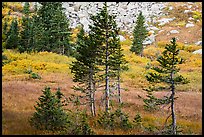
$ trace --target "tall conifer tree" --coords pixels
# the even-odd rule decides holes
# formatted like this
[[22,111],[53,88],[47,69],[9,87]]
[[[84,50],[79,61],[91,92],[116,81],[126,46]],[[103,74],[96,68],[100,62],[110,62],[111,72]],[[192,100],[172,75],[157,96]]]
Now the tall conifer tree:
[[64,8],[62,6],[62,2],[40,2],[41,6],[42,5],[39,9],[37,13],[37,17],[35,19],[35,31],[36,37],[35,35],[36,43],[36,50],[39,51],[45,51],[54,52],[66,55],[70,55],[72,51],[71,45],[70,42],[70,36],[71,34],[69,26],[69,21],[64,12]]
[[22,31],[20,33],[20,37],[18,49],[21,52],[27,51],[28,52],[32,51],[32,50],[34,47],[34,41],[33,34],[34,36],[33,29],[33,21],[31,17],[30,16],[30,6],[29,2],[26,2],[23,9],[24,16],[22,18]]
[[[118,74],[116,70],[116,65],[118,70],[120,71],[120,65],[121,65],[123,61],[121,61],[123,56],[121,51],[121,47],[119,41],[118,34],[119,30],[118,28],[115,20],[116,16],[108,14],[107,3],[105,2],[103,7],[100,11],[100,12],[95,15],[91,15],[90,19],[92,20],[93,24],[94,25],[90,25],[90,36],[95,43],[98,47],[98,51],[97,52],[98,56],[97,63],[103,68],[102,71],[105,70],[103,74],[105,82],[105,111],[108,112],[110,108],[110,85],[111,87],[110,79],[116,76],[116,72]],[[120,77],[120,75],[117,75],[118,76]]]
[[132,45],[130,49],[131,52],[133,52],[138,55],[142,56],[143,48],[143,44],[142,44],[145,39],[147,36],[148,31],[147,30],[144,24],[145,22],[145,18],[142,14],[142,12],[140,12],[137,18],[136,24],[133,32],[133,37],[134,37]]
[[9,49],[16,49],[19,43],[18,44],[19,40],[19,36],[17,35],[19,35],[19,31],[17,19],[15,18],[14,18],[11,23],[10,29],[9,30],[7,34],[6,44],[6,48]]
[[79,90],[87,96],[89,101],[91,113],[92,113],[92,117],[96,115],[95,108],[95,97],[96,85],[95,87],[96,81],[96,74],[98,70],[98,68],[96,64],[97,55],[96,54],[97,47],[91,42],[93,42],[91,38],[88,36],[86,36],[84,31],[83,26],[77,36],[77,40],[76,45],[77,43],[76,56],[76,61],[74,61],[71,67],[71,71],[74,75],[74,77],[73,81],[75,82],[79,82],[79,86],[74,88],[78,90]]

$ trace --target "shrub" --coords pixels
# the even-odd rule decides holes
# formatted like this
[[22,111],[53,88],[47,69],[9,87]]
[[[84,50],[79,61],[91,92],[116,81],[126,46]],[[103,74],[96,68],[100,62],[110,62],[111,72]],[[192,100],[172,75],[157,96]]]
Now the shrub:
[[31,78],[36,79],[41,79],[41,76],[39,74],[32,72],[31,71],[30,76]]
[[120,44],[122,45],[126,45],[130,46],[132,43],[132,41],[128,39],[124,40],[126,41],[121,41]]
[[157,48],[153,46],[148,46],[148,47],[144,49],[143,53],[143,57],[144,56],[152,60],[154,60],[160,55],[163,50],[162,48]]
[[189,46],[185,46],[184,50],[190,52],[192,52],[202,48],[201,46],[193,45],[187,45]]
[[63,134],[76,135],[91,135],[95,134],[94,132],[89,125],[88,120],[88,116],[86,112],[87,111],[82,111],[77,109],[76,112],[74,112],[70,111],[69,116],[70,122],[67,124],[66,129],[67,130],[63,131]]
[[53,131],[62,130],[66,127],[66,123],[68,122],[68,117],[64,110],[63,111],[62,105],[61,98],[63,94],[62,94],[58,88],[57,92],[55,94],[51,93],[50,88],[51,87],[45,87],[45,89],[41,91],[44,93],[38,98],[39,100],[39,102],[37,102],[37,106],[34,106],[36,111],[32,116],[29,121],[31,125],[32,126],[36,128],[36,129],[43,130]]
[[6,55],[2,54],[2,66],[3,66],[11,62],[12,61],[8,59]]
[[133,122],[135,125],[135,126],[140,128],[142,124],[142,119],[140,113],[137,113],[134,118]]
[[109,129],[114,130],[116,128],[120,128],[126,130],[124,129],[128,129],[132,128],[132,124],[129,119],[129,116],[121,111],[121,109],[118,109],[114,112],[105,112],[101,114],[99,114],[99,119],[97,121],[99,125],[106,129]]
[[33,71],[37,72],[46,73],[54,72],[61,73],[70,73],[69,66],[69,65],[72,61],[74,58],[69,57],[49,52],[44,52],[34,53],[34,52],[29,54],[27,53],[23,53],[15,52],[12,50],[6,50],[3,52],[5,56],[9,59],[4,61],[6,62],[2,69],[2,71],[6,74],[23,74],[27,68],[31,67]]
[[[161,48],[165,48],[166,44],[171,44],[169,42],[165,41],[159,41],[157,44],[158,47]],[[176,47],[180,50],[184,50],[185,46],[184,43],[178,42],[177,43],[178,46]]]
[[202,13],[198,11],[193,11],[193,16],[191,16],[195,19],[193,20],[202,20]]
[[32,73],[32,69],[28,69],[24,72],[27,74],[31,74]]

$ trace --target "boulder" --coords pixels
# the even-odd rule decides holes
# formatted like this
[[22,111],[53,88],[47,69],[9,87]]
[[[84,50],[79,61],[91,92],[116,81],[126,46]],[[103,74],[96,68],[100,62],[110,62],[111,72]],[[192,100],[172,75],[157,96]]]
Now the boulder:
[[80,21],[80,23],[84,25],[84,30],[86,31],[90,28],[88,27],[89,21],[86,19],[88,18],[81,18]]
[[149,45],[155,42],[155,36],[156,35],[152,34],[144,40],[142,44],[145,45]]
[[120,42],[121,41],[125,41],[126,39],[121,35],[119,35]]
[[193,54],[202,54],[202,49],[200,49],[195,51],[194,50]]
[[194,18],[190,17],[187,19],[191,21],[192,20],[194,20]]
[[154,26],[150,27],[148,27],[149,30],[158,31],[159,31],[159,28],[158,28]]
[[175,30],[171,30],[170,33],[173,34],[179,33],[179,31]]
[[202,41],[199,41],[195,43],[195,45],[202,46]]
[[190,10],[184,10],[184,14],[189,13],[193,12]]
[[191,23],[187,23],[186,26],[186,28],[192,27],[196,26],[195,25]]
[[169,10],[173,10],[174,9],[171,5],[169,8]]
[[[108,2],[109,7],[108,10],[109,10],[111,14],[116,14],[116,22],[117,24],[121,22],[121,23],[122,24],[118,25],[121,30],[124,29],[126,30],[124,31],[132,31],[134,27],[136,19],[136,18],[138,15],[139,11],[142,11],[146,21],[150,21],[150,17],[157,17],[161,16],[163,13],[162,14],[162,9],[167,6],[162,2],[145,2],[147,3],[141,2],[130,2],[128,5],[127,2],[119,2],[117,5],[116,2]],[[63,2],[63,6],[66,10],[65,12],[67,16],[68,18],[69,16],[70,22],[73,20],[77,19],[77,24],[79,24],[81,19],[83,20],[85,20],[81,18],[86,18],[89,22],[90,18],[88,14],[89,13],[90,13],[94,15],[100,10],[97,8],[102,8],[103,6],[103,2]],[[153,23],[157,23],[157,22],[156,18],[154,18]],[[72,24],[75,26],[75,23]],[[156,31],[153,29],[152,29],[152,30]]]
[[163,18],[157,21],[160,23],[157,25],[162,26],[166,24],[166,23],[170,23],[169,22],[174,20],[175,18],[176,17],[172,18]]

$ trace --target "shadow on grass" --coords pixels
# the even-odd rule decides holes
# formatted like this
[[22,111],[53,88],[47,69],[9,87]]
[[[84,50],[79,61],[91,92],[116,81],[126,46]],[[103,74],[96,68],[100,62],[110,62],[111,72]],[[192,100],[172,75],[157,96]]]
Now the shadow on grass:
[[28,135],[43,134],[43,132],[41,131],[36,130],[32,127],[30,125],[28,121],[31,116],[33,112],[31,111],[26,111],[22,112],[18,111],[2,110],[2,134],[5,135]]

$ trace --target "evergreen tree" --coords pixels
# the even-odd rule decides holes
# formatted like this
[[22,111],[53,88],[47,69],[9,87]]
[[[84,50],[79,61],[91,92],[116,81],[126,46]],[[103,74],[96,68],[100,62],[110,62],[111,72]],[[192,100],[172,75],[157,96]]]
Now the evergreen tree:
[[118,93],[118,101],[121,105],[122,101],[121,94],[121,85],[120,87],[121,79],[121,72],[127,70],[128,68],[127,63],[129,63],[125,60],[124,55],[122,52],[123,50],[121,47],[120,42],[117,38],[116,40],[114,40],[117,45],[116,46],[114,50],[115,50],[112,57],[111,55],[110,58],[110,62],[111,66],[110,67],[110,71],[112,75],[112,77],[116,78],[116,86]]
[[61,99],[63,94],[62,94],[58,88],[57,92],[55,94],[51,93],[51,92],[49,87],[45,87],[45,88],[42,92],[44,93],[38,98],[39,100],[39,102],[37,102],[37,106],[34,106],[36,110],[36,111],[33,115],[30,120],[30,124],[36,128],[42,130],[49,130],[53,131],[62,130],[66,127],[66,123],[68,122],[68,116],[63,109]]
[[5,22],[1,24],[3,24],[2,29],[2,49],[6,47],[7,35],[8,29],[8,25],[7,21],[8,23],[8,18],[5,18],[4,21]]
[[107,5],[106,1],[103,7],[100,11],[100,12],[95,15],[91,15],[90,19],[93,21],[93,25],[90,25],[90,36],[94,42],[94,44],[98,46],[97,49],[98,49],[97,53],[98,57],[97,62],[99,66],[100,64],[100,68],[104,68],[105,72],[103,74],[105,81],[105,108],[106,112],[108,112],[110,108],[109,109],[110,103],[109,104],[110,96],[110,85],[111,87],[110,79],[116,76],[117,71],[113,71],[117,68],[120,72],[120,68],[117,64],[121,65],[121,59],[123,55],[122,54],[118,36],[119,29],[118,28],[115,20],[116,16],[108,14]]
[[21,52],[28,51],[26,52],[30,52],[32,51],[34,47],[33,28],[33,21],[31,17],[29,17],[30,15],[30,9],[29,11],[30,6],[29,2],[26,2],[23,9],[24,16],[22,18],[22,30],[20,34],[20,38],[18,50]]
[[62,2],[40,2],[41,6],[42,5],[39,9],[37,13],[37,17],[35,19],[35,31],[36,47],[35,47],[37,51],[46,51],[53,52],[66,55],[70,55],[72,51],[71,45],[70,42],[70,36],[71,34],[69,26],[69,22],[64,12],[64,8],[62,6]]
[[18,23],[16,18],[14,18],[11,23],[10,29],[9,30],[7,34],[6,45],[5,47],[8,49],[13,49],[17,48],[19,39],[18,33],[19,35],[18,27]]
[[183,59],[178,57],[179,53],[179,49],[177,48],[176,39],[174,38],[172,38],[171,44],[167,44],[164,51],[163,50],[162,56],[158,57],[157,61],[159,62],[159,66],[154,67],[150,68],[154,71],[153,72],[149,72],[146,76],[147,80],[151,83],[150,84],[158,83],[162,83],[167,84],[168,89],[172,90],[171,91],[171,95],[169,96],[164,96],[164,98],[162,99],[154,97],[153,92],[154,89],[158,89],[156,88],[154,88],[148,89],[148,94],[147,96],[148,98],[144,100],[146,107],[150,107],[155,105],[157,106],[165,104],[167,105],[170,104],[171,110],[171,114],[170,116],[172,117],[171,132],[172,134],[176,134],[176,117],[174,108],[175,90],[175,86],[179,84],[185,84],[189,82],[188,80],[181,75],[178,74],[179,70],[180,70],[177,65],[183,63]]
[[144,24],[145,22],[145,18],[142,14],[142,12],[140,12],[137,18],[136,24],[133,32],[133,37],[134,37],[132,45],[130,49],[130,51],[136,53],[134,54],[141,55],[142,57],[143,48],[143,44],[142,44],[145,39],[147,36],[148,31],[147,30]]
[[74,75],[74,77],[73,81],[75,82],[79,82],[80,85],[77,89],[76,87],[74,88],[83,92],[81,93],[85,93],[85,95],[89,97],[90,111],[91,109],[92,116],[94,116],[96,115],[95,110],[95,92],[96,76],[95,76],[98,70],[98,68],[96,65],[96,57],[97,59],[96,52],[96,47],[92,42],[91,38],[87,36],[85,36],[85,33],[83,28],[83,26],[77,36],[77,41],[76,43],[77,47],[76,52],[77,50],[76,61],[74,61],[71,67],[71,71]]

